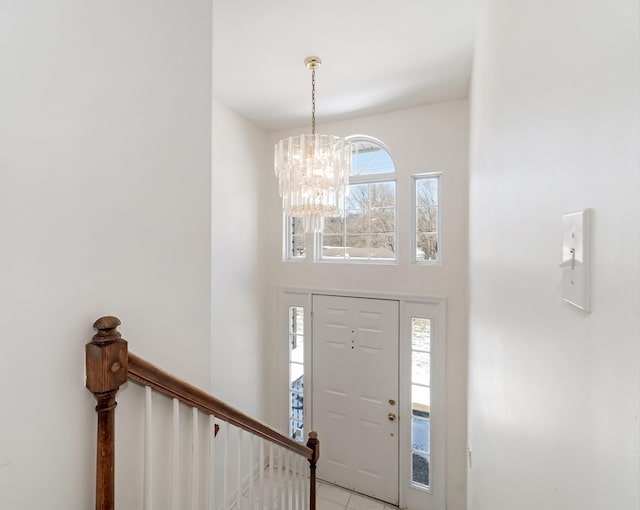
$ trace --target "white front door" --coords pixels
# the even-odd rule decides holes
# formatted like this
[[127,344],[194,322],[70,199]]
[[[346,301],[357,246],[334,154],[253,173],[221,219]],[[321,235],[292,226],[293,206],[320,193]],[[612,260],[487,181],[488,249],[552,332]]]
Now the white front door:
[[313,295],[313,354],[312,409],[313,429],[318,432],[321,443],[321,452],[317,477],[345,488],[398,505],[398,378],[399,302],[390,300]]

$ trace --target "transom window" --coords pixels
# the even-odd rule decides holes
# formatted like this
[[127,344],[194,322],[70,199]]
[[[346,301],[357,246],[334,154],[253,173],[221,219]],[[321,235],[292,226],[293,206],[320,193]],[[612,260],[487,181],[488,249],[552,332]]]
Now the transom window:
[[350,181],[345,196],[344,217],[326,218],[323,232],[318,237],[318,247],[316,258],[322,260],[358,261],[362,262],[385,261],[396,261],[396,181],[394,164],[388,149],[382,142],[371,137],[359,135],[346,138],[352,143],[353,151]]

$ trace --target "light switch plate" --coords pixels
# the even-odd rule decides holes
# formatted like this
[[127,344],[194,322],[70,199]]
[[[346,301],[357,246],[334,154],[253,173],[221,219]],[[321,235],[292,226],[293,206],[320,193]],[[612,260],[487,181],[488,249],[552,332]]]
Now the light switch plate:
[[586,312],[590,312],[591,256],[590,252],[591,236],[591,212],[588,208],[581,211],[563,215],[562,262],[558,265],[562,268],[563,280],[563,296],[564,300]]

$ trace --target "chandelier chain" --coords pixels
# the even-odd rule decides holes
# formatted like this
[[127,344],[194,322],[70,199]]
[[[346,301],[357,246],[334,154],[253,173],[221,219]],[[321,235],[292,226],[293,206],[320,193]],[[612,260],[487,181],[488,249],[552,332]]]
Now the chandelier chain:
[[315,68],[313,68],[312,71],[312,135],[315,135],[316,124],[315,115],[316,108],[315,97]]

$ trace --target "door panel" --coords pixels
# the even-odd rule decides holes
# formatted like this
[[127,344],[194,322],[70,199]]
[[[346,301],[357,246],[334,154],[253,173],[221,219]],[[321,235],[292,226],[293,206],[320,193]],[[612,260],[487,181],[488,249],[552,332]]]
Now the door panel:
[[389,420],[389,413],[398,414],[398,302],[389,300],[313,295],[313,381],[312,388],[313,428],[317,431],[322,442],[321,459],[318,465],[318,478],[394,504],[398,504],[398,420]]

